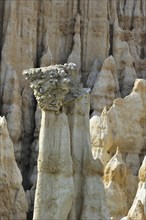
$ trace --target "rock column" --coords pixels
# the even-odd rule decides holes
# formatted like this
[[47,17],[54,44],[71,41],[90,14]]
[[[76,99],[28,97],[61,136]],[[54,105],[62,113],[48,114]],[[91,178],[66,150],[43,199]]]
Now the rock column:
[[34,214],[33,219],[67,219],[67,217],[71,208],[73,200],[74,185],[73,184],[73,176],[72,161],[70,149],[70,133],[68,121],[66,114],[62,110],[65,101],[65,97],[69,90],[69,85],[70,81],[69,74],[67,74],[61,66],[55,66],[48,68],[32,69],[23,73],[29,78],[31,82],[31,86],[34,90],[35,95],[39,105],[42,110],[42,117],[40,134],[39,139],[39,146],[38,169],[38,175],[35,198],[34,210]]
[[78,67],[72,63],[67,64],[51,66],[45,68],[32,69],[24,71],[24,75],[30,80],[35,96],[42,111],[42,117],[40,134],[39,139],[38,175],[35,198],[34,213],[33,220],[50,219],[61,219],[65,220],[84,219],[109,219],[108,211],[105,198],[103,185],[101,176],[102,174],[102,165],[99,160],[95,161],[92,157],[89,134],[89,108],[90,104],[89,99],[89,90],[82,87],[78,75]]

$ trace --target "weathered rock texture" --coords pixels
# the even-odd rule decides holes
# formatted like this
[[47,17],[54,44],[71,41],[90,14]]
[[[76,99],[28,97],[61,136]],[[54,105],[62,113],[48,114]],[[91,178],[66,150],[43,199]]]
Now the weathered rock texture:
[[115,98],[118,98],[116,97],[120,96],[119,91],[119,86],[118,79],[116,73],[116,67],[114,59],[112,56],[109,56],[104,62],[102,68],[97,77],[96,81],[94,82],[94,86],[92,90],[91,97],[91,110],[94,110],[94,114],[100,115],[102,111],[105,106],[109,109],[111,106]]
[[131,220],[145,220],[146,218],[146,157],[145,157],[141,166],[139,170],[139,182],[137,192],[135,198],[131,207],[126,218],[124,219]]
[[[145,94],[146,88],[146,80],[140,79],[136,79],[134,87],[132,93],[128,96],[123,99],[119,98],[114,100],[113,104],[109,110],[104,109],[100,117],[96,116],[92,117],[90,122],[91,140],[92,145],[93,149],[93,154],[96,154],[97,149],[103,148],[107,152],[115,152],[116,147],[118,146],[122,154],[127,154],[126,161],[132,169],[134,174],[137,174],[138,169],[140,165],[140,160],[138,156],[145,148],[145,142],[146,138],[145,133],[146,129],[145,124],[146,126],[146,101],[145,97],[146,93]],[[131,113],[130,109],[134,109]],[[139,103],[136,106],[135,103]]]
[[23,74],[29,79],[38,103],[42,110],[42,115],[39,144],[38,171],[34,209],[34,214],[33,219],[94,219],[108,219],[110,218],[106,204],[104,189],[101,176],[103,171],[101,162],[97,159],[97,161],[92,158],[89,137],[89,97],[88,90],[81,87],[78,75],[78,67],[72,63],[52,66],[45,68],[32,69],[24,71]]
[[19,219],[25,220],[26,218],[27,209],[28,207],[24,190],[22,186],[22,177],[19,169],[16,163],[14,153],[13,144],[11,140],[7,129],[7,125],[6,121],[4,117],[0,117],[0,219],[8,220],[6,219],[14,220],[12,219],[21,220]]
[[126,215],[127,215],[128,211],[130,208],[133,202],[134,198],[135,197],[138,184],[138,178],[130,173],[130,172],[126,166],[122,158],[122,154],[120,153],[118,147],[116,153],[116,154],[112,157],[105,167],[104,172],[104,181],[106,196],[108,206],[110,213],[111,219],[120,219]]
[[[146,19],[146,5],[145,0],[125,0],[108,0],[90,1],[78,0],[46,1],[32,0],[24,2],[18,0],[14,1],[1,0],[0,5],[0,35],[1,89],[1,114],[6,116],[10,130],[10,135],[14,144],[16,159],[21,165],[24,178],[28,183],[30,178],[27,174],[30,170],[30,163],[29,158],[34,157],[31,145],[33,141],[33,137],[35,130],[35,116],[36,104],[33,99],[31,90],[30,90],[21,73],[24,69],[33,67],[46,66],[55,63],[64,63],[68,60],[77,64],[80,70],[84,84],[85,84],[88,77],[87,85],[91,88],[96,87],[104,77],[105,83],[102,90],[96,94],[95,89],[92,94],[96,97],[95,101],[91,100],[93,110],[98,110],[99,115],[106,104],[109,109],[115,96],[113,84],[116,82],[112,80],[111,73],[103,73],[109,76],[97,76],[99,72],[103,74],[101,68],[106,58],[111,54],[115,62],[116,73],[119,83],[119,92],[123,97],[131,92],[136,77],[146,78],[146,41],[145,43],[146,29],[145,25]],[[14,117],[18,119],[13,122],[15,125],[15,133],[11,131],[11,125]],[[101,104],[97,106],[96,99]],[[25,163],[20,159],[25,157]],[[110,79],[111,83],[109,86],[108,79]],[[27,189],[30,184],[26,184]],[[105,92],[110,93],[108,96]]]
[[113,220],[119,219],[127,214],[128,210],[127,203],[126,195],[125,194],[124,189],[126,182],[126,177],[127,173],[126,170],[126,166],[123,161],[122,159],[122,155],[118,152],[118,148],[116,153],[111,159],[108,163],[105,168],[104,175],[104,179],[106,195],[108,206],[110,211],[110,215]]
[[[75,0],[58,0],[48,1],[44,0],[14,1],[0,0],[0,114],[6,117],[9,132],[14,148],[15,158],[21,169],[23,177],[23,186],[28,190],[33,186],[32,191],[32,195],[34,190],[34,184],[36,180],[36,162],[38,154],[38,142],[41,114],[38,108],[32,92],[27,81],[25,81],[22,72],[24,69],[43,66],[47,66],[51,64],[62,63],[75,62],[78,67],[78,75],[82,80],[83,84],[91,89],[91,113],[98,121],[101,119],[102,128],[98,126],[97,130],[102,130],[102,144],[107,148],[101,148],[101,141],[94,153],[94,157],[100,157],[105,165],[110,160],[111,156],[108,150],[109,148],[114,154],[118,143],[122,143],[122,147],[118,144],[127,166],[132,168],[133,174],[137,174],[142,160],[146,152],[145,135],[145,120],[142,115],[143,108],[141,108],[141,99],[134,97],[132,107],[125,101],[118,100],[113,104],[114,99],[118,97],[124,98],[131,93],[136,78],[146,79],[146,0]],[[116,117],[115,122],[120,118],[119,123],[111,125],[115,128],[108,127],[111,123],[107,112],[111,106],[115,109],[114,105],[119,106],[118,108],[124,109],[124,114],[116,110],[117,114],[122,114]],[[102,118],[97,118],[96,113],[99,117],[102,112]],[[139,95],[134,92],[132,96]],[[121,132],[121,134],[113,133],[111,132]],[[106,110],[102,110],[106,104]],[[111,147],[111,143],[114,143],[114,147]],[[145,94],[143,90],[143,101]],[[131,135],[128,130],[130,126]],[[129,154],[123,153],[123,150]]]

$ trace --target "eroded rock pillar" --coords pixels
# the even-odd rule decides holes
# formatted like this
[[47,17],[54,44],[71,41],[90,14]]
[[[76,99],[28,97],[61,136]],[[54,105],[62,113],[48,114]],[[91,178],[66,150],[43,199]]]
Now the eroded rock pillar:
[[24,72],[31,82],[31,86],[33,90],[39,105],[42,110],[42,117],[39,141],[38,173],[38,176],[36,189],[34,209],[34,214],[33,219],[66,219],[70,211],[72,206],[74,189],[73,180],[73,174],[71,153],[70,142],[70,133],[68,121],[66,114],[62,110],[65,100],[66,95],[69,91],[69,87],[70,79],[68,72],[64,70],[63,66],[57,66],[57,65],[49,68],[31,69]]
[[89,89],[83,88],[79,80],[77,66],[72,63],[67,64],[51,66],[45,68],[32,69],[24,71],[24,75],[30,80],[35,96],[42,111],[42,117],[39,141],[38,174],[35,198],[34,213],[34,220],[50,219],[57,220],[61,219],[66,220],[85,219],[83,220],[92,219],[109,219],[108,209],[107,209],[102,178],[102,165],[99,160],[95,160],[92,158],[89,133],[89,108],[90,104]]

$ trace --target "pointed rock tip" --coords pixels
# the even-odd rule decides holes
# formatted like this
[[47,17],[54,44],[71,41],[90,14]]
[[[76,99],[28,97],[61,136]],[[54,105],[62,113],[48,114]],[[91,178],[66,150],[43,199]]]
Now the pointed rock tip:
[[2,124],[6,123],[6,121],[5,116],[0,116],[0,125],[4,125]]
[[116,156],[118,154],[120,154],[119,146],[117,146],[116,152]]

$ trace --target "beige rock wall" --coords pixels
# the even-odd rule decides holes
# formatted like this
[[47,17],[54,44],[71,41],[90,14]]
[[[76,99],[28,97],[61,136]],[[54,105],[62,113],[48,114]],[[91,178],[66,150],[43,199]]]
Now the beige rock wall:
[[[125,154],[125,161],[127,165],[132,168],[134,174],[137,174],[142,158],[146,151],[145,139],[145,120],[142,115],[141,101],[138,97],[131,103],[132,107],[124,101],[126,107],[121,103],[116,102],[113,104],[114,99],[121,96],[123,98],[131,93],[136,78],[146,79],[146,4],[145,0],[100,0],[96,1],[84,0],[63,0],[43,1],[35,0],[23,1],[17,0],[13,1],[1,0],[0,3],[0,114],[6,116],[9,133],[13,143],[16,160],[21,168],[25,189],[30,189],[36,180],[36,163],[38,152],[38,142],[39,124],[41,116],[38,112],[35,100],[32,91],[22,75],[22,71],[27,68],[46,66],[57,63],[75,62],[79,67],[83,84],[92,89],[91,93],[93,98],[91,98],[92,106],[91,114],[105,115],[100,118],[95,117],[98,121],[101,120],[102,128],[98,126],[97,130],[102,130],[102,144],[107,148],[96,147],[95,157],[100,157],[105,165],[112,155],[107,152],[109,147],[114,146],[112,151],[115,151],[117,143],[121,142],[123,150],[128,148],[128,155]],[[112,109],[111,113],[117,122],[120,117],[119,124],[113,123],[112,126],[106,111],[113,105],[119,106],[119,108],[124,108],[125,114],[116,115]],[[114,71],[109,68],[105,65],[112,55],[114,62]],[[113,79],[113,73],[118,80],[119,88],[115,91],[115,82]],[[136,114],[137,110],[141,114],[140,118]],[[125,129],[119,134],[121,127]],[[105,105],[107,109],[102,112]],[[103,80],[103,88],[100,87]],[[129,135],[129,127],[132,135]],[[132,96],[138,93],[133,92]],[[134,126],[135,131],[131,130]]]
[[[22,71],[26,68],[36,65],[36,45],[37,39],[36,35],[37,23],[37,1],[32,1],[22,2],[18,0],[12,2],[8,1],[4,1],[3,10],[3,23],[1,59],[1,104],[2,102],[1,110],[1,114],[7,118],[8,127],[12,140],[14,144],[16,159],[19,163],[21,165],[23,174],[29,172],[24,168],[28,169],[29,165],[30,143],[31,145],[34,128],[34,118],[35,106],[34,99],[32,96],[32,92],[26,84],[22,75]],[[24,156],[25,159],[21,161]]]
[[116,65],[117,69],[117,75],[119,82],[121,97],[124,97],[130,93],[133,87],[136,76],[136,72],[133,66],[134,64],[134,60],[131,55],[128,43],[122,39],[121,38],[121,37],[124,32],[119,26],[117,20],[115,20],[113,27],[114,31],[113,32],[113,55],[115,58]]
[[[145,26],[145,1],[125,1],[125,5],[122,0],[117,1],[113,0],[107,1],[83,1],[74,0],[52,1],[54,2],[32,0],[28,2],[22,2],[18,0],[14,1],[7,1],[3,0],[0,4],[0,27],[2,31],[0,32],[1,74],[1,100],[2,106],[6,104],[7,100],[3,94],[8,92],[5,86],[6,75],[10,75],[10,79],[15,71],[19,86],[20,94],[15,97],[23,103],[18,107],[20,111],[19,113],[18,128],[21,120],[21,135],[18,131],[17,141],[14,145],[17,150],[17,161],[20,161],[20,153],[25,159],[26,163],[21,165],[26,174],[29,168],[29,157],[31,153],[30,147],[32,143],[32,137],[34,133],[35,120],[34,118],[36,106],[32,97],[32,91],[28,89],[28,86],[21,73],[25,68],[44,66],[53,63],[62,63],[67,62],[69,55],[77,53],[76,60],[81,68],[82,80],[83,78],[84,85],[94,62],[96,67],[92,69],[92,79],[91,88],[96,84],[100,83],[96,78],[105,60],[109,55],[113,55],[116,65],[116,74],[119,80],[120,90],[122,97],[130,93],[135,79],[135,77],[145,78],[146,57]],[[108,97],[104,94],[98,94],[102,97],[97,100],[101,103],[104,96],[104,104],[109,105]],[[6,111],[1,111],[1,114],[7,116],[8,112],[8,107]],[[14,104],[14,100],[9,100],[9,106]],[[8,113],[14,115],[10,112],[15,108],[10,108]],[[10,128],[11,121],[7,120]],[[101,105],[100,113],[104,105]],[[25,121],[31,121],[30,125]],[[104,90],[99,93],[105,93]],[[80,29],[79,26],[79,19],[80,21]]]
[[[40,3],[39,1],[33,1],[22,2],[18,0],[13,2],[7,1],[1,1],[0,14],[0,25],[1,29],[0,34],[1,68],[1,114],[7,116],[9,113],[8,127],[11,127],[12,120],[12,115],[18,119],[14,121],[15,125],[19,130],[18,135],[16,131],[14,147],[16,158],[23,170],[23,175],[28,183],[27,175],[29,168],[29,159],[31,151],[30,147],[33,140],[34,126],[35,105],[31,90],[26,84],[22,75],[22,71],[27,68],[33,67],[37,65],[49,64],[53,58],[42,57],[48,50],[47,57],[51,52],[48,43],[48,38],[50,41],[50,45],[53,47],[56,54],[50,55],[55,57],[55,62],[60,61],[58,56],[62,58],[62,48],[64,39],[63,34],[61,30],[67,19],[60,21],[60,17],[66,17],[67,12],[71,15],[72,2],[69,7],[67,1],[61,1],[61,4],[56,2],[51,3],[44,1]],[[9,74],[9,81],[13,76],[13,72],[15,72],[15,78],[17,78],[17,87],[19,87],[19,94],[16,94],[15,98],[20,102],[22,102],[22,105],[17,106],[17,113],[15,116],[15,110],[11,106],[16,103],[10,98],[12,94],[10,90],[6,89],[8,86],[7,78]],[[67,50],[71,50],[72,36],[68,44],[69,46]],[[7,109],[3,110],[4,107],[7,103]],[[25,159],[21,161],[20,155]],[[6,96],[9,97],[9,103],[8,103]],[[50,28],[54,31],[50,34]],[[66,47],[66,40],[64,43],[64,47]],[[60,33],[57,35],[56,29]],[[67,54],[66,57],[63,62],[67,60]],[[66,6],[64,12],[63,10],[64,6]],[[69,22],[71,25],[71,30],[73,25]],[[54,49],[56,48],[61,48],[58,50]],[[56,13],[52,12],[56,11]]]
[[[117,1],[115,0],[110,0],[109,3],[110,18],[111,28],[113,28],[113,33],[115,33],[116,29],[114,24],[116,20],[122,32],[120,37],[120,35],[119,34],[120,39],[123,43],[127,42],[127,46],[125,45],[129,51],[133,62],[134,67],[136,71],[136,75],[141,78],[145,77],[145,60],[146,56],[145,49],[145,42],[144,37],[145,39],[146,24],[145,26],[146,18],[146,4],[144,0],[138,1],[134,1],[136,0],[130,1],[126,0],[125,2],[122,0]],[[117,38],[113,37],[113,45],[117,43]],[[114,52],[114,46],[113,48],[113,54]]]

